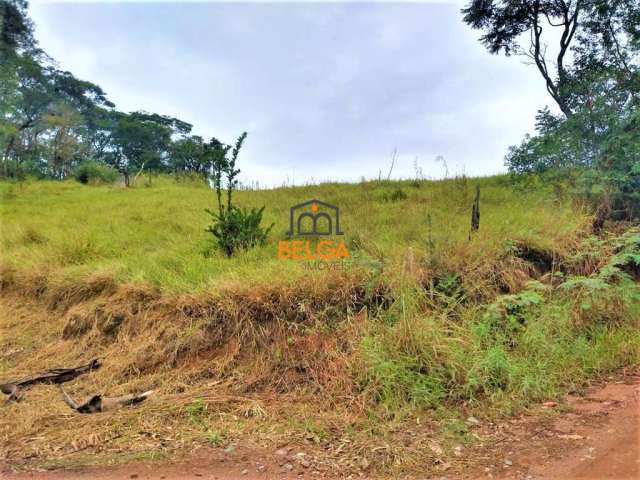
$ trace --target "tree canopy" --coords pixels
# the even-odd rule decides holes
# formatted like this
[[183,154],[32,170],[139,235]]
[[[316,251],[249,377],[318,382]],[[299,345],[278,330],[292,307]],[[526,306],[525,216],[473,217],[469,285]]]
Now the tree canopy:
[[79,79],[70,72],[59,69],[53,60],[40,49],[34,37],[33,25],[27,14],[28,4],[27,0],[0,0],[0,153],[2,157],[0,175],[6,177],[21,177],[27,175],[60,179],[64,179],[83,162],[88,161],[110,165],[121,173],[128,186],[131,171],[192,172],[206,178],[219,148],[224,145],[215,139],[205,143],[201,137],[191,135],[192,125],[180,119],[156,113],[138,111],[129,113],[118,111],[101,87],[91,82]]
[[593,93],[588,88],[596,76],[606,75],[610,90],[630,96],[636,95],[640,80],[637,67],[637,56],[640,45],[640,3],[636,0],[536,0],[532,1],[514,0],[474,0],[462,10],[464,21],[473,28],[482,31],[481,41],[491,53],[522,56],[528,58],[536,67],[543,79],[548,92],[565,116],[569,117],[589,102]]
[[556,115],[547,107],[538,112],[535,135],[526,137],[520,145],[511,148],[506,158],[507,167],[514,173],[552,173],[555,179],[570,183],[612,215],[622,218],[640,217],[640,3],[636,0],[562,0],[510,1],[475,0],[462,10],[466,24],[483,32],[480,40],[491,53],[523,56],[530,59],[542,76],[547,90],[562,113]]

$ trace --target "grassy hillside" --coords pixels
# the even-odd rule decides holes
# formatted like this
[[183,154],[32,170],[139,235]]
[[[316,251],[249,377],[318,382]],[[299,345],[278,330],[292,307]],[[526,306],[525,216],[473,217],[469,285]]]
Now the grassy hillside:
[[[435,244],[431,252],[456,262],[461,256],[490,261],[503,254],[506,240],[520,240],[546,248],[565,249],[585,223],[586,216],[568,201],[560,202],[542,186],[529,191],[510,189],[506,176],[482,179],[460,179],[441,181],[368,182],[359,184],[331,184],[257,191],[242,191],[237,194],[237,203],[242,206],[265,206],[265,224],[275,223],[267,245],[228,260],[215,250],[212,255],[204,255],[211,247],[211,235],[204,231],[210,220],[204,209],[214,207],[215,194],[202,183],[180,183],[164,178],[155,181],[152,188],[141,187],[129,189],[113,186],[86,186],[73,181],[0,184],[0,219],[2,226],[1,261],[20,268],[73,276],[101,271],[115,276],[121,281],[143,282],[178,291],[206,290],[233,279],[258,283],[279,276],[300,275],[301,263],[277,260],[277,243],[288,229],[289,207],[315,197],[340,207],[346,241],[355,257],[370,257],[395,266],[410,247],[418,259],[426,254],[429,235]],[[476,184],[481,187],[481,226],[479,234],[469,243],[470,213]],[[389,199],[398,189],[408,197],[394,201]],[[431,234],[426,220],[431,215]]]
[[[71,182],[1,183],[2,247],[0,297],[0,378],[14,379],[46,368],[77,365],[99,356],[105,366],[67,386],[74,398],[86,398],[99,392],[116,395],[155,389],[155,396],[139,406],[93,415],[72,415],[55,388],[41,385],[25,392],[25,400],[0,409],[0,435],[9,464],[29,468],[165,457],[205,445],[223,449],[239,444],[303,447],[316,467],[343,477],[345,473],[436,473],[435,464],[462,462],[452,451],[456,444],[472,445],[477,439],[465,419],[471,415],[488,422],[543,400],[557,399],[616,369],[640,364],[640,230],[632,225],[618,225],[597,237],[589,234],[590,217],[581,207],[540,185],[514,190],[505,177],[427,182],[367,182],[239,192],[240,206],[265,206],[266,223],[276,223],[267,245],[230,259],[210,251],[204,208],[213,206],[214,194],[203,185],[160,178],[150,187],[85,186]],[[298,262],[277,260],[277,243],[288,227],[288,207],[314,197],[338,205],[352,258],[343,270],[310,273]],[[481,230],[469,239],[470,211],[476,185],[481,189]]]

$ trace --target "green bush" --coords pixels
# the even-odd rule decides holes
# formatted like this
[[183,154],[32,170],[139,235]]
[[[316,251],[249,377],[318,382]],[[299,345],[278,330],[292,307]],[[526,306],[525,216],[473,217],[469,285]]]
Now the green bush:
[[511,349],[516,348],[518,337],[525,328],[528,319],[534,316],[536,307],[544,302],[544,298],[540,293],[527,290],[514,295],[504,295],[497,298],[495,302],[487,306],[486,311],[480,322],[475,325],[474,332],[484,345],[499,345]]
[[537,135],[526,136],[521,145],[511,147],[505,161],[511,173],[520,174],[538,173],[560,193],[567,187],[596,207],[602,208],[603,217],[615,220],[634,220],[640,218],[640,143],[638,139],[640,128],[640,112],[633,102],[616,107],[611,104],[610,94],[601,94],[594,101],[591,107],[586,106],[568,118],[552,114],[548,109],[540,111],[537,117]]
[[113,183],[117,180],[119,175],[117,171],[111,167],[94,161],[84,161],[77,166],[73,171],[73,177],[79,182],[85,184]]
[[[237,158],[248,133],[244,132],[237,140],[234,147],[214,142],[211,152],[211,159],[212,171],[210,179],[215,189],[218,207],[218,212],[208,209],[204,210],[213,217],[213,223],[206,230],[214,235],[217,245],[229,257],[239,250],[245,250],[260,245],[264,245],[273,224],[267,228],[260,227],[265,207],[248,209],[240,208],[233,204],[233,193],[237,188],[239,183],[237,177],[240,172],[236,167]],[[225,185],[227,197],[226,206],[222,198]]]
[[239,250],[244,250],[265,244],[268,235],[273,225],[265,229],[261,225],[263,215],[264,207],[250,209],[240,208],[233,206],[231,208],[218,213],[208,210],[206,211],[213,217],[214,223],[206,229],[213,234],[216,239],[217,246],[229,257]]
[[[579,388],[585,380],[638,362],[640,290],[634,280],[640,247],[640,235],[633,231],[610,241],[615,251],[608,264],[588,277],[568,276],[567,280],[557,285],[531,282],[518,294],[502,295],[489,304],[461,303],[443,314],[424,305],[429,296],[410,288],[372,325],[358,346],[358,386],[385,412],[394,415],[417,408],[440,408],[463,402],[467,406],[491,405],[498,412],[509,413],[522,406],[545,399],[558,398],[567,390]],[[455,285],[455,275],[448,275],[443,285]]]

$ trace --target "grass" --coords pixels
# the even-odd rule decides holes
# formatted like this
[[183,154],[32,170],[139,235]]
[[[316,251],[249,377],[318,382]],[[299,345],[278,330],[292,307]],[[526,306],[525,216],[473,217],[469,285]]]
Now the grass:
[[[623,235],[599,242],[603,255],[608,243],[616,253],[587,275],[574,275],[567,264],[564,272],[557,272],[550,284],[531,280],[519,293],[500,295],[488,305],[471,304],[455,310],[441,310],[424,315],[424,292],[417,289],[402,292],[401,302],[387,312],[385,322],[376,325],[371,333],[363,338],[361,346],[362,364],[359,369],[364,389],[392,414],[401,413],[404,406],[438,408],[463,402],[469,406],[488,406],[502,412],[511,412],[536,401],[559,397],[568,389],[575,389],[588,380],[626,365],[637,365],[640,359],[640,332],[637,327],[640,316],[640,289],[637,283],[640,270],[640,232],[632,230]],[[584,242],[591,245],[593,239]]]
[[[59,456],[72,461],[87,451],[110,458],[111,452],[153,451],[166,456],[198,444],[221,448],[233,442],[255,441],[261,445],[281,445],[297,440],[341,472],[359,473],[360,465],[345,466],[344,460],[366,457],[368,468],[380,472],[428,471],[435,463],[431,441],[472,444],[474,439],[463,420],[471,413],[482,421],[508,415],[541,400],[555,399],[619,368],[640,364],[640,231],[629,225],[596,238],[588,233],[590,217],[572,198],[561,198],[539,183],[527,191],[512,189],[506,177],[438,181],[368,182],[238,192],[238,204],[248,207],[266,205],[265,223],[276,223],[267,245],[230,259],[210,249],[204,208],[213,204],[214,194],[203,185],[161,178],[151,187],[86,186],[71,182],[33,182],[22,185],[0,184],[3,277],[0,287],[0,372],[3,377],[18,377],[40,369],[80,363],[94,357],[104,358],[104,367],[69,386],[77,398],[101,392],[115,395],[154,388],[157,396],[137,407],[98,415],[73,415],[73,429],[69,429],[69,411],[53,390],[43,385],[28,391],[29,409],[14,403],[1,411],[0,436],[8,442],[7,458],[14,462],[55,462]],[[300,262],[278,260],[277,243],[287,229],[290,206],[314,197],[337,205],[353,261],[342,271],[308,272]],[[481,230],[469,238],[470,212],[476,185],[481,186]]]
[[[612,286],[609,300],[580,314],[580,323],[576,324],[573,310],[575,300],[563,291],[547,292],[538,304],[523,308],[515,325],[509,325],[508,313],[485,308],[470,308],[461,312],[461,318],[456,321],[445,315],[427,316],[415,313],[401,319],[388,320],[391,325],[375,325],[371,332],[363,338],[359,349],[361,362],[357,369],[362,389],[390,416],[403,415],[414,409],[451,409],[463,403],[469,408],[477,408],[486,416],[488,408],[499,414],[508,414],[537,401],[559,398],[568,390],[578,389],[584,382],[626,365],[637,365],[640,358],[640,334],[637,320],[640,314],[640,288],[628,283],[624,286]],[[616,305],[616,315],[603,312],[612,307],[609,301]],[[619,314],[620,322],[614,321]]]
[[[279,276],[303,275],[302,262],[280,261],[277,257],[277,243],[288,229],[289,207],[313,197],[340,206],[345,239],[353,252],[397,266],[409,248],[422,254],[428,238],[427,216],[431,217],[431,236],[437,252],[446,257],[474,256],[495,257],[502,254],[504,240],[519,239],[549,247],[563,248],[566,239],[582,228],[586,217],[568,201],[558,202],[551,192],[542,187],[526,192],[509,189],[507,176],[481,179],[456,179],[441,181],[364,182],[360,184],[326,184],[237,193],[237,204],[249,207],[266,205],[264,224],[276,223],[267,245],[228,259],[219,252],[205,255],[211,248],[210,234],[204,231],[210,219],[203,209],[214,206],[214,192],[201,183],[179,182],[164,177],[154,182],[153,187],[123,188],[116,186],[90,186],[74,182],[37,181],[21,185],[0,183],[0,219],[2,226],[0,260],[6,264],[73,277],[89,273],[106,272],[122,282],[147,283],[172,291],[211,290],[220,283],[236,279],[257,283]],[[481,186],[481,230],[470,246],[468,240],[471,205],[476,183]]]

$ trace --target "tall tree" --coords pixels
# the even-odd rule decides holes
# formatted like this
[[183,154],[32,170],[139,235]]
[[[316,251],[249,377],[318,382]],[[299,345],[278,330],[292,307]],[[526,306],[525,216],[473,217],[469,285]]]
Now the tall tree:
[[558,185],[570,184],[598,206],[598,218],[602,219],[609,215],[619,218],[634,218],[640,216],[640,141],[640,7],[638,0],[549,0],[517,1],[473,0],[463,11],[465,22],[484,32],[481,40],[490,52],[523,55],[531,59],[544,79],[547,90],[563,113],[558,116],[546,107],[537,114],[536,135],[526,137],[521,145],[511,148],[506,158],[509,169],[515,173],[546,172],[547,177],[559,180]]
[[170,151],[172,142],[172,136],[186,134],[192,129],[191,125],[172,117],[142,112],[135,112],[128,114],[114,111],[113,116],[114,121],[110,138],[111,153],[109,157],[110,162],[124,175],[126,185],[130,185],[130,174],[132,170],[141,171],[147,169],[159,171],[168,166],[166,161]]
[[[42,124],[44,117],[54,112],[58,105],[62,103],[75,110],[81,115],[90,112],[97,107],[111,108],[113,104],[107,100],[106,96],[99,86],[89,82],[78,79],[68,72],[59,70],[52,66],[44,66],[37,59],[27,55],[23,55],[13,60],[15,67],[12,78],[14,86],[14,99],[11,106],[2,111],[2,123],[12,125],[5,140],[4,149],[4,163],[9,162],[15,153],[16,146],[28,136],[33,136],[33,129]],[[34,139],[37,148],[37,134]]]
[[33,34],[33,25],[27,14],[28,2],[25,0],[0,0],[0,64],[2,64],[10,58],[21,52],[35,50],[36,44]]
[[576,84],[587,84],[597,62],[601,66],[606,64],[611,71],[616,70],[621,75],[611,75],[619,88],[630,90],[637,89],[637,80],[631,81],[631,67],[635,66],[631,57],[640,46],[638,42],[638,28],[640,17],[640,3],[636,0],[474,0],[462,10],[466,24],[483,32],[480,39],[490,52],[496,54],[502,52],[506,55],[523,55],[531,60],[544,80],[547,91],[567,118],[571,116],[584,105],[588,91],[577,89]]
[[28,4],[27,0],[0,0],[0,157],[2,161],[0,175],[7,177],[29,173],[61,179],[66,177],[74,166],[86,159],[111,163],[121,171],[128,185],[131,169],[158,171],[176,169],[192,170],[206,176],[212,163],[220,155],[215,142],[205,144],[200,137],[189,137],[193,125],[173,117],[145,112],[119,113],[98,85],[76,78],[72,73],[59,69],[53,60],[39,48],[34,37],[33,25],[27,14]]
[[78,131],[81,127],[82,123],[82,116],[67,104],[60,102],[55,108],[44,116],[42,121],[42,125],[50,138],[48,145],[48,162],[49,174],[54,178],[63,179],[70,173],[76,162],[80,161],[82,153],[82,148]]

